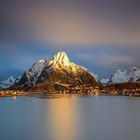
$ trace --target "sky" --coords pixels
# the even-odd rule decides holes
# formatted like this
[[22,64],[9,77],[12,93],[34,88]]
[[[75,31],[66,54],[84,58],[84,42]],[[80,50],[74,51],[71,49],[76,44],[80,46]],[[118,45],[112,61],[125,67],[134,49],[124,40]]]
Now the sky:
[[32,64],[41,59],[46,59],[50,58],[59,51],[66,51],[71,61],[86,67],[90,71],[99,75],[99,78],[107,78],[117,69],[125,69],[134,66],[139,66],[140,54],[139,56],[140,48],[140,1],[136,0],[1,0],[0,3],[0,81],[12,75],[15,76],[21,75],[24,71],[32,66]]

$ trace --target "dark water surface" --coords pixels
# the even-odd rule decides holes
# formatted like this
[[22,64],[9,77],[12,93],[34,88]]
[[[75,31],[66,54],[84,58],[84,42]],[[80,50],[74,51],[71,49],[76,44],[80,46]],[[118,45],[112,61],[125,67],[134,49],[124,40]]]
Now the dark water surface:
[[84,97],[72,96],[71,98],[67,98],[47,99],[32,97],[17,97],[16,99],[10,98],[0,98],[0,140],[140,140],[140,98],[115,96]]

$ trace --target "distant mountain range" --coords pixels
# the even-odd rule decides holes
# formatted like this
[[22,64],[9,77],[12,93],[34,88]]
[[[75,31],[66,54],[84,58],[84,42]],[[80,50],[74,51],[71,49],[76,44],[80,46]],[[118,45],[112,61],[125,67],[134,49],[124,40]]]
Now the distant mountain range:
[[132,68],[124,70],[122,70],[118,69],[115,73],[111,75],[111,77],[109,81],[109,84],[115,83],[119,83],[134,82],[140,82],[140,68],[138,67],[132,67]]
[[5,89],[9,87],[14,84],[14,83],[16,79],[12,76],[10,77],[6,80],[0,82],[0,89]]
[[140,82],[140,68],[138,67],[131,67],[131,68],[123,70],[117,69],[119,70],[115,70],[117,71],[113,73],[109,79],[103,79],[102,78],[101,83],[105,85],[108,84],[106,85],[114,84],[123,83],[136,82]]
[[5,80],[0,82],[0,89],[6,89],[13,85],[13,84],[18,82],[21,77],[20,76],[17,78],[13,76],[10,76],[9,78]]
[[104,85],[108,85],[121,83],[136,82],[140,82],[140,68],[138,67],[133,67],[129,69],[123,70],[118,69],[113,73],[109,79],[103,79],[99,80],[97,75],[93,73],[91,73],[85,68],[81,66],[75,64],[70,61],[66,53],[64,52],[58,52],[58,53],[48,60],[40,60],[36,63],[33,64],[31,68],[25,71],[21,77],[15,78],[12,76],[10,77],[6,80],[0,82],[0,89],[16,89],[27,90],[36,91],[40,90],[47,91],[51,89],[52,90],[57,90],[69,87],[73,88],[77,87],[81,88],[88,87],[95,87],[100,84]]

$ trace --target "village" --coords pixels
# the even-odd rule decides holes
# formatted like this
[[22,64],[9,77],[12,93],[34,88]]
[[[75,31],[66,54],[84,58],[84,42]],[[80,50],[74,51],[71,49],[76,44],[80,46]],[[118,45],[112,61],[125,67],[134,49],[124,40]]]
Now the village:
[[1,90],[0,93],[0,97],[4,97],[17,96],[27,96],[28,94],[26,92],[17,90]]
[[18,96],[30,96],[34,94],[34,96],[38,94],[53,94],[57,95],[74,94],[82,95],[93,96],[104,96],[102,95],[109,96],[131,96],[140,97],[140,87],[138,86],[137,85],[132,87],[132,85],[128,87],[123,86],[122,85],[120,89],[120,85],[101,86],[101,85],[93,87],[94,86],[80,85],[68,84],[64,84],[56,82],[52,84],[48,86],[46,86],[46,88],[41,88],[41,86],[44,87],[43,83],[39,85],[40,88],[37,88],[30,90],[26,91],[22,90],[1,90],[0,93],[0,97]]
[[129,87],[123,87],[119,88],[112,86],[104,86],[100,88],[100,94],[105,95],[118,95],[127,96],[131,96],[140,97],[140,87],[138,86],[134,87],[136,86],[132,87],[127,88]]

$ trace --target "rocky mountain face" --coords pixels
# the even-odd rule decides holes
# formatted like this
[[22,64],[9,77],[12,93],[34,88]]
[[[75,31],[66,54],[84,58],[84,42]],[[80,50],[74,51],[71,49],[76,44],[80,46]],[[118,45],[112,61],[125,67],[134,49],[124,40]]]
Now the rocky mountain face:
[[5,89],[9,87],[14,84],[14,82],[17,80],[12,76],[10,77],[9,78],[5,80],[0,82],[0,89]]
[[65,89],[74,89],[79,88],[94,87],[98,85],[98,83],[92,75],[91,73],[86,70],[82,67],[71,62],[67,56],[65,52],[58,52],[52,59],[48,60],[41,60],[34,64],[33,65],[30,69],[24,72],[24,73],[18,82],[14,83],[10,88],[11,89],[18,89],[34,91],[59,91]]
[[10,87],[14,84],[18,82],[20,80],[21,76],[20,76],[17,78],[13,76],[10,76],[9,78],[5,80],[0,82],[0,89],[6,89]]
[[109,80],[108,84],[121,83],[136,82],[140,82],[140,68],[138,67],[132,67],[132,68],[124,70],[122,70],[118,69],[115,73],[112,74],[110,79]]

